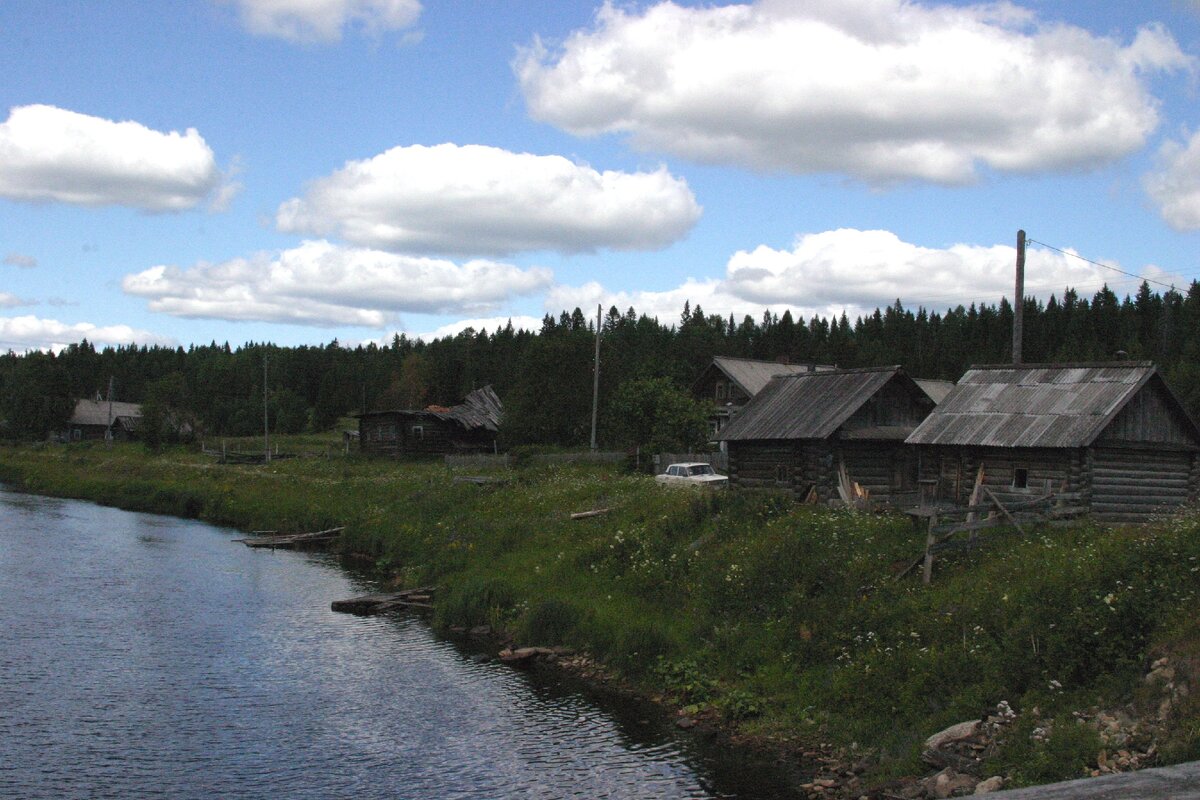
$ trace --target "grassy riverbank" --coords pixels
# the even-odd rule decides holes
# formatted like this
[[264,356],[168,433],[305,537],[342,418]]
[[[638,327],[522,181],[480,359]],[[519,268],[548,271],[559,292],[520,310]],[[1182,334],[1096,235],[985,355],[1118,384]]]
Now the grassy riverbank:
[[[1010,739],[991,758],[990,768],[1026,783],[1076,776],[1093,767],[1104,744],[1093,729],[1075,723],[1073,711],[1158,703],[1143,679],[1153,659],[1166,654],[1182,667],[1200,658],[1194,611],[1200,579],[1200,518],[1192,514],[1138,529],[1058,528],[1002,538],[981,552],[940,560],[932,587],[892,576],[921,552],[924,539],[906,519],[807,509],[770,497],[663,490],[647,477],[597,467],[539,467],[492,474],[503,482],[481,485],[460,482],[441,464],[400,464],[341,457],[282,460],[267,466],[220,466],[197,453],[177,450],[153,457],[137,446],[84,445],[0,447],[0,480],[39,493],[85,498],[122,507],[198,518],[247,530],[303,531],[345,525],[344,550],[372,558],[384,576],[404,585],[436,583],[443,587],[435,619],[440,625],[490,624],[512,632],[521,644],[566,644],[586,650],[652,695],[667,695],[696,714],[717,713],[746,733],[806,747],[821,741],[871,754],[873,780],[928,771],[919,761],[921,741],[950,724],[977,718],[1004,699],[1021,715]],[[1186,698],[1172,706],[1155,736],[1160,762],[1200,757],[1197,702]],[[603,507],[610,513],[572,522],[569,513]]]

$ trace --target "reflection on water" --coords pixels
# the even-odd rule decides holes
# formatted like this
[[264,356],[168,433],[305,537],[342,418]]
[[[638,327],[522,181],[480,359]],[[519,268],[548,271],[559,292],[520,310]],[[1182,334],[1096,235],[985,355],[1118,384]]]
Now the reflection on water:
[[566,678],[528,675],[494,662],[475,663],[464,650],[435,636],[421,620],[403,617],[361,618],[331,613],[329,601],[373,588],[352,578],[325,556],[251,550],[231,544],[232,533],[197,523],[0,491],[0,797],[332,798],[597,798],[790,797],[783,778],[762,765],[707,752],[696,740],[676,733],[654,710],[590,697]]

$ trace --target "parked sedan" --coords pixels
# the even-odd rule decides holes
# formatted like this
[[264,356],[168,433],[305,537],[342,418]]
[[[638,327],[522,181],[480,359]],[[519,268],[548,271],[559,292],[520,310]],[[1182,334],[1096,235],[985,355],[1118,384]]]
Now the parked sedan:
[[701,462],[693,463],[679,463],[669,465],[664,473],[656,476],[655,480],[660,484],[674,486],[689,486],[701,488],[725,488],[728,484],[728,477],[718,474],[710,464]]

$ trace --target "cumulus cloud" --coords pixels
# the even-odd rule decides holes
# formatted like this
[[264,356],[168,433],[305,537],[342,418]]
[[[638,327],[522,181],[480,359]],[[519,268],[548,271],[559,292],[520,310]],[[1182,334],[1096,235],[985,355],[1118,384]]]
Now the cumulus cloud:
[[[943,248],[929,248],[906,242],[890,231],[841,229],[799,236],[791,249],[776,249],[764,245],[730,256],[723,279],[689,280],[674,289],[652,292],[610,292],[595,281],[579,287],[557,286],[547,294],[547,311],[594,307],[597,302],[624,311],[629,307],[665,322],[677,320],[685,302],[701,306],[706,314],[734,315],[738,322],[748,313],[757,320],[765,309],[780,314],[789,309],[798,318],[835,317],[845,311],[852,319],[900,300],[906,308],[938,311],[961,304],[998,301],[1002,297],[1012,298],[1016,247],[957,244]],[[1031,246],[1027,253],[1025,294],[1045,298],[1070,286],[1085,294],[1123,276],[1065,254]],[[1153,280],[1181,280],[1151,266],[1142,270]]]
[[1200,130],[1184,144],[1172,141],[1165,143],[1159,151],[1159,168],[1145,177],[1143,182],[1147,192],[1159,207],[1161,214],[1171,227],[1181,232],[1200,230]]
[[418,20],[423,7],[418,0],[227,0],[236,6],[241,21],[246,30],[257,35],[274,37],[300,43],[327,43],[339,41],[346,27],[357,27],[370,36],[411,28]]
[[34,350],[60,350],[85,338],[93,344],[109,346],[135,344],[173,346],[178,343],[172,338],[124,325],[100,326],[86,322],[68,324],[52,319],[44,319],[30,315],[15,317],[0,317],[0,347],[19,352]]
[[195,207],[220,188],[222,177],[215,163],[213,152],[195,129],[162,133],[132,121],[117,122],[45,105],[15,106],[0,128],[0,196],[19,201],[58,202],[89,206],[120,205],[152,212],[176,211]]
[[419,338],[428,341],[446,337],[452,337],[468,329],[472,329],[477,332],[482,331],[493,333],[498,329],[504,329],[510,322],[516,331],[524,330],[536,332],[541,329],[542,319],[538,317],[519,315],[463,319],[439,327],[430,332],[413,334],[408,334],[412,338]]
[[4,265],[22,268],[32,268],[37,266],[37,259],[30,255],[14,252],[10,252],[5,255],[3,262]]
[[531,116],[577,135],[626,134],[638,149],[669,153],[706,163],[731,164],[769,171],[845,173],[872,184],[914,179],[952,185],[973,181],[981,168],[1014,172],[1087,168],[1106,163],[1139,149],[1158,122],[1156,103],[1144,84],[1147,74],[1194,66],[1162,27],[1145,27],[1128,45],[1066,24],[1041,24],[1033,14],[1008,4],[949,6],[896,0],[808,3],[762,0],[752,4],[687,8],[665,1],[639,11],[606,4],[597,12],[594,27],[574,32],[556,49],[535,41],[513,63]]
[[280,230],[320,236],[337,236],[354,244],[401,252],[502,255],[523,251],[587,252],[599,249],[642,250],[663,248],[687,234],[702,211],[684,180],[670,175],[664,167],[652,172],[628,173],[596,170],[561,157],[515,153],[488,146],[443,144],[431,147],[421,146],[396,147],[367,160],[349,162],[341,169],[310,184],[304,197],[282,203],[276,218]]
[[276,255],[265,254],[215,264],[201,263],[193,267],[159,266],[123,278],[122,286],[125,293],[149,299],[149,309],[179,317],[263,321],[325,326],[348,325],[383,327],[397,313],[464,314],[484,312],[513,297],[537,292],[551,284],[551,271],[541,268],[521,269],[511,265],[478,259],[461,264],[439,259],[397,255],[376,250],[343,247],[324,241],[308,241]]

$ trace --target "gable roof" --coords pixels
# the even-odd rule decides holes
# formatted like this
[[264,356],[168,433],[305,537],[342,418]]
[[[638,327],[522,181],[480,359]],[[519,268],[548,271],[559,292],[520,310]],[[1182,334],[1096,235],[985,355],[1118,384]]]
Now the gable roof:
[[456,423],[466,430],[483,429],[497,433],[503,411],[502,402],[489,384],[468,394],[463,403],[449,408],[431,406],[424,409],[395,409],[365,412],[353,415],[360,418],[397,414],[409,418],[417,418],[445,420]]
[[775,375],[805,374],[816,371],[831,371],[837,368],[833,366],[813,364],[791,364],[726,356],[714,356],[712,361],[693,385],[693,390],[711,370],[717,369],[740,388],[748,397],[755,397]]
[[1151,361],[1080,364],[995,365],[971,367],[951,392],[907,439],[908,444],[974,445],[979,446],[1072,448],[1089,446],[1137,392],[1154,379],[1199,439],[1200,433],[1164,382]]
[[892,380],[898,378],[912,384],[914,391],[921,391],[899,366],[813,372],[774,377],[745,407],[718,436],[718,440],[733,441],[773,439],[824,439],[830,436],[883,387]]
[[926,394],[936,404],[940,404],[956,384],[952,381],[929,379],[914,378],[915,381]]
[[468,394],[461,405],[452,407],[439,415],[456,421],[466,429],[481,428],[495,432],[498,428],[503,408],[500,400],[489,384]]
[[[69,425],[90,425],[107,427],[109,423],[109,412],[110,404],[107,400],[85,399],[77,400]],[[127,427],[142,416],[141,405],[136,403],[112,401],[111,406],[112,420],[114,424],[123,418],[128,421]]]

